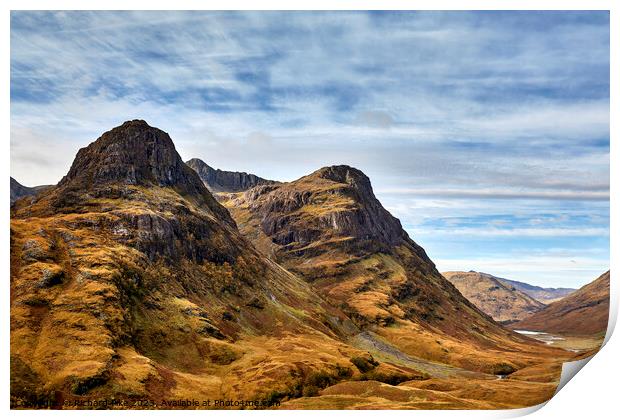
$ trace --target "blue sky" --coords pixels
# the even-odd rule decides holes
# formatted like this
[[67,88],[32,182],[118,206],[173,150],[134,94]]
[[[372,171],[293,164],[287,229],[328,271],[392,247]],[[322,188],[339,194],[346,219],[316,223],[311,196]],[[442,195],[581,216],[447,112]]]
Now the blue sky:
[[197,156],[216,168],[249,171],[270,179],[292,180],[328,164],[349,164],[362,170],[371,178],[377,196],[442,270],[477,270],[545,286],[581,286],[609,268],[609,16],[607,12],[517,12],[288,12],[218,13],[204,12],[11,12],[11,175],[26,185],[56,183],[67,171],[78,149],[127,119],[142,118],[170,134],[184,160]]

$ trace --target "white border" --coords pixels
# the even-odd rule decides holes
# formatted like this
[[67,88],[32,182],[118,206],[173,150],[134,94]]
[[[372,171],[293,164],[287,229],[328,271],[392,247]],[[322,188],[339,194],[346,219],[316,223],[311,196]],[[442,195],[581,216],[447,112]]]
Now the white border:
[[[4,0],[2,4],[2,65],[3,82],[0,87],[3,121],[1,179],[9,180],[10,98],[9,94],[10,78],[10,10],[30,10],[47,9],[70,10],[244,10],[346,10],[363,9],[464,10],[611,10],[611,16],[611,151],[611,215],[618,214],[618,149],[617,145],[619,112],[617,96],[619,68],[618,61],[618,48],[620,16],[620,2],[609,0],[433,0],[387,0],[379,1],[357,0],[324,0],[304,1],[264,0],[259,3],[245,0],[209,1],[177,0],[173,2],[137,0],[90,0],[40,1],[34,0]],[[475,419],[516,417],[537,411],[528,418],[609,418],[615,407],[617,396],[617,379],[620,374],[617,357],[620,347],[617,339],[609,339],[617,318],[618,306],[618,285],[613,275],[617,268],[613,261],[618,261],[617,218],[611,217],[611,239],[612,300],[606,345],[592,360],[580,375],[580,379],[571,382],[546,404],[526,409],[502,411],[393,411],[379,414],[402,418],[418,417],[439,419],[468,418]],[[2,290],[2,318],[4,322],[0,331],[4,350],[0,368],[2,375],[0,405],[5,413],[9,410],[9,329],[10,309],[8,303],[9,255],[9,201],[3,199],[0,217],[1,245],[5,263],[1,266],[4,282]],[[135,418],[183,416],[216,416],[212,413],[176,411],[138,412],[114,412],[113,414]],[[61,418],[83,416],[84,412],[52,411],[10,411],[8,416],[21,418],[42,417]],[[292,414],[299,419],[320,416],[356,417],[369,418],[375,414],[367,412],[335,411],[323,412],[297,411]],[[231,418],[237,417],[286,418],[292,413],[273,411],[252,412],[226,411],[216,415]],[[9,182],[0,182],[0,191],[5,198],[9,193]],[[88,412],[89,416],[109,416],[110,412]]]

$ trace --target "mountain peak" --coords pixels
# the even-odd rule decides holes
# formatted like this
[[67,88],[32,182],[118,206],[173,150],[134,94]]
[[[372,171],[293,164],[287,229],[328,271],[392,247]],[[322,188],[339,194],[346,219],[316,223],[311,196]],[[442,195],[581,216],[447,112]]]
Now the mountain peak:
[[200,195],[205,194],[205,189],[196,174],[187,167],[179,156],[169,135],[165,132],[149,125],[146,121],[137,119],[126,122],[105,133],[88,146],[79,150],[69,172],[59,183],[59,187],[87,187],[110,183],[118,183],[131,185],[158,186],[174,187],[182,193]]
[[[370,179],[359,169],[346,165],[335,165],[322,168],[300,179],[314,182],[324,180],[339,184],[344,184],[349,195],[354,195],[357,202],[370,204],[374,207],[381,207],[378,202],[374,194]],[[397,229],[400,230],[400,223]]]
[[135,120],[130,120],[126,121],[120,126],[117,128],[123,127],[127,127],[131,126],[136,127],[140,127],[148,129],[148,128],[152,128],[145,120],[139,119],[133,119]]
[[310,174],[294,181],[283,183],[267,188],[254,188],[245,193],[235,204],[246,205],[251,208],[259,222],[264,233],[271,238],[273,242],[290,250],[303,249],[323,243],[328,245],[340,241],[345,241],[360,252],[366,252],[369,248],[387,250],[405,243],[415,248],[428,265],[432,264],[422,249],[413,242],[402,228],[399,220],[391,215],[381,204],[374,195],[370,181],[366,175],[358,169],[345,165],[322,167]]
[[12,206],[18,199],[23,197],[34,196],[40,192],[50,188],[52,185],[43,185],[31,187],[24,186],[11,176],[10,179],[10,201]]
[[217,169],[213,168],[201,159],[197,158],[193,158],[185,162],[187,165],[193,168],[202,168],[210,170],[215,170]]
[[106,132],[87,146],[79,150],[68,173],[58,184],[54,194],[54,207],[71,207],[93,196],[102,197],[109,196],[116,197],[124,192],[127,186],[156,187],[170,188],[184,196],[193,198],[204,208],[208,208],[216,217],[230,225],[235,225],[227,211],[219,205],[195,172],[185,164],[176,150],[173,141],[167,133],[149,125],[146,121],[137,119],[128,121]]
[[362,171],[353,167],[346,165],[335,165],[324,167],[307,176],[312,177],[325,179],[340,183],[345,183],[351,185],[362,184],[370,187],[370,180]]
[[176,172],[171,170],[178,166],[180,159],[168,134],[156,128],[150,126],[143,120],[132,120],[110,130],[86,147],[79,150],[68,174],[61,180],[60,185],[66,185],[85,177],[93,183],[116,181],[137,185],[152,183],[163,185],[174,185]]

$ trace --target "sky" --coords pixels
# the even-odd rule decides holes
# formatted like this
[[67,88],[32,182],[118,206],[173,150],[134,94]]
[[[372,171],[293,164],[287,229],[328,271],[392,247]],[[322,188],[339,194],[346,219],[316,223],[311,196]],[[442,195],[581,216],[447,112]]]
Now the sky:
[[184,161],[197,156],[215,168],[250,172],[269,179],[291,181],[326,165],[349,164],[367,173],[378,198],[401,222],[411,237],[425,249],[440,271],[475,270],[547,287],[581,287],[609,268],[609,13],[604,11],[401,12],[12,12],[11,22],[11,175],[27,186],[56,183],[67,172],[78,149],[125,120],[139,118],[169,133]]

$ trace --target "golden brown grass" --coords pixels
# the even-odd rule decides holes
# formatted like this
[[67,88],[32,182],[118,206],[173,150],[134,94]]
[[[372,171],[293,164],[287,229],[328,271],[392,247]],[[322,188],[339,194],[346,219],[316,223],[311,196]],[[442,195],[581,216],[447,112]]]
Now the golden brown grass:
[[[71,398],[234,399],[263,398],[285,402],[284,407],[339,408],[484,408],[521,406],[546,396],[559,372],[557,362],[567,356],[563,351],[504,333],[472,341],[405,319],[405,308],[394,301],[391,290],[402,286],[410,275],[394,256],[380,253],[361,258],[338,252],[319,253],[312,261],[294,261],[318,273],[313,287],[277,264],[248,251],[233,263],[182,261],[178,264],[150,260],[115,230],[125,217],[151,211],[168,218],[171,207],[179,206],[199,212],[192,202],[167,189],[141,189],[135,191],[149,206],[130,200],[93,200],[78,212],[50,214],[44,201],[17,210],[11,221],[11,340],[13,400],[53,397],[56,404]],[[356,342],[362,324],[404,354],[439,364],[432,369]],[[515,366],[518,380],[494,381],[481,374],[503,363]],[[372,356],[379,364],[363,372],[354,361]],[[225,235],[213,235],[214,246],[225,245]],[[356,327],[346,313],[361,316]],[[424,388],[433,384],[450,390]],[[421,302],[410,306],[422,311]],[[41,285],[43,277],[54,280]]]

